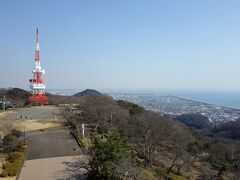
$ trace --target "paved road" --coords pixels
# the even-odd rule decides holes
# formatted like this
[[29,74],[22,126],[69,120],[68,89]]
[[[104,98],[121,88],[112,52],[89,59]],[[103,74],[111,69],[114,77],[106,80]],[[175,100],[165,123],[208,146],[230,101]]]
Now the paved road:
[[[70,137],[68,129],[60,129],[56,130],[47,130],[44,132],[39,131],[35,132],[27,133],[26,135],[26,139],[29,145],[26,157],[27,160],[45,158],[53,157],[70,156],[78,155],[83,154],[82,150],[79,148],[77,143],[74,138]],[[75,146],[78,146],[77,150],[73,150]]]
[[86,174],[85,176],[86,171],[82,170],[79,172],[72,172],[66,169],[68,168],[72,168],[70,167],[75,166],[77,160],[84,160],[87,158],[84,156],[65,156],[63,157],[59,157],[49,158],[30,160],[26,161],[23,166],[22,169],[19,179],[20,180],[82,180],[86,179]]
[[[19,180],[53,180],[58,179],[56,180],[69,179],[74,180],[81,179],[85,179],[84,172],[79,173],[75,174],[69,173],[67,169],[72,167],[72,165],[79,161],[79,159],[87,161],[87,157],[83,154],[82,150],[78,147],[77,143],[74,138],[69,135],[69,130],[65,128],[59,129],[47,129],[43,132],[40,131],[30,132],[26,134],[26,139],[28,143],[28,149],[26,153],[26,158],[22,168],[19,176]],[[77,150],[73,150],[75,146],[77,146]]]

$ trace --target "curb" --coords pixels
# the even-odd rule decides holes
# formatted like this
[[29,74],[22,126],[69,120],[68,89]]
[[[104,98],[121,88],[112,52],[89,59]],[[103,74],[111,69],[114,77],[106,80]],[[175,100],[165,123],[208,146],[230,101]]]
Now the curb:
[[84,155],[87,155],[87,152],[82,144],[82,143],[75,135],[73,136],[76,141],[78,145],[82,150]]
[[23,165],[26,159],[26,156],[25,156],[28,149],[28,148],[27,144],[23,154],[23,158],[19,168],[16,175],[16,180],[20,179],[19,178],[19,176],[21,172]]

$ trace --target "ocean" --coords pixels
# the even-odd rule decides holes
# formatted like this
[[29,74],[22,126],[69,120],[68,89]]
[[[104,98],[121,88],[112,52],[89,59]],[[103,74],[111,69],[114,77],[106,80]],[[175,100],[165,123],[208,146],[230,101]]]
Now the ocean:
[[[138,94],[150,94],[162,96],[163,95],[170,95],[180,97],[186,99],[202,102],[208,103],[211,104],[240,109],[240,92],[214,91],[191,91],[185,90],[187,91],[180,90],[182,91],[174,90],[168,90],[170,91],[162,90],[115,90],[117,89],[111,90],[105,89],[101,89],[100,92],[105,93],[110,95],[117,94],[125,94],[123,93],[133,94],[137,93]],[[50,89],[46,92],[57,94],[68,95],[72,95],[85,89]]]
[[240,92],[222,92],[204,91],[194,91],[196,92],[186,91],[187,92],[179,91],[180,92],[175,91],[177,92],[172,92],[173,95],[187,99],[188,99],[201,102],[223,106],[228,107],[240,109]]

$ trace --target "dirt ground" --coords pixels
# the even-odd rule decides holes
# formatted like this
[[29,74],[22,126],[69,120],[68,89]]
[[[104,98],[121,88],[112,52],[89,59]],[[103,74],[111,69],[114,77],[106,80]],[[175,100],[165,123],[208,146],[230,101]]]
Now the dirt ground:
[[37,107],[23,108],[16,109],[9,111],[0,113],[0,135],[2,135],[9,131],[12,128],[16,128],[22,131],[30,131],[35,130],[44,129],[52,127],[56,127],[61,126],[64,122],[63,118],[60,116],[61,108],[53,106],[35,106]]

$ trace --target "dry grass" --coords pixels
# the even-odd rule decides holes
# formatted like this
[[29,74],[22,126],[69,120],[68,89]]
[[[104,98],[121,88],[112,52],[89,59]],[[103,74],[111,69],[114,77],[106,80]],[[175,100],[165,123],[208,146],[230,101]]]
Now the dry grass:
[[17,121],[15,125],[17,129],[18,128],[23,129],[23,131],[25,127],[25,131],[31,131],[36,130],[49,128],[54,127],[59,127],[63,124],[62,123],[54,121],[51,119],[48,120],[48,122],[44,122],[40,120],[33,119],[33,120]]
[[82,142],[83,147],[87,152],[91,149],[92,145],[91,140],[90,138],[84,137],[85,138],[80,138],[81,144]]

